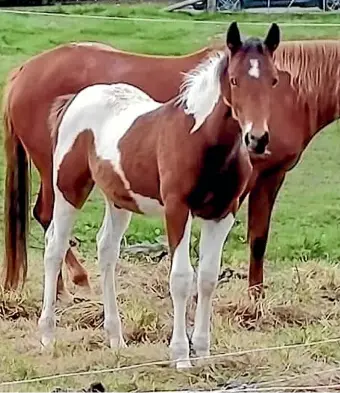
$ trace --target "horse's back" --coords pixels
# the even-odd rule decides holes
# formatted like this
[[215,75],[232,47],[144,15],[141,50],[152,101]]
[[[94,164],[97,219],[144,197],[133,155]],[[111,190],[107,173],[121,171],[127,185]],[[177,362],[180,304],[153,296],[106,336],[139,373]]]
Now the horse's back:
[[152,99],[150,96],[135,86],[123,83],[116,83],[114,84],[97,84],[85,88],[75,95],[72,101],[64,114],[63,123],[68,123],[72,122],[78,129],[87,128],[92,128],[99,136],[99,130],[102,129],[104,124],[111,120],[117,122],[119,117],[123,115],[127,118],[126,111],[132,119],[140,115],[160,106],[161,104]]
[[115,84],[99,84],[90,86],[84,89],[75,96],[64,113],[59,125],[58,134],[58,141],[55,154],[55,165],[58,166],[65,155],[72,147],[79,135],[84,131],[90,131],[93,135],[95,151],[96,155],[112,160],[115,148],[120,140],[130,128],[132,124],[138,117],[159,107],[161,104],[155,101],[143,91],[131,85],[120,83]]
[[[118,83],[119,84],[101,84],[89,86],[73,97],[62,114],[57,132],[57,141],[54,153],[54,182],[67,200],[77,207],[81,206],[90,186],[95,182],[104,192],[112,192],[111,199],[117,201],[123,198],[124,204],[128,203],[129,209],[139,212],[134,201],[129,194],[129,186],[121,166],[121,154],[126,155],[126,148],[121,151],[120,141],[131,128],[132,124],[142,115],[162,106],[141,90],[131,85]],[[135,159],[128,151],[129,158]],[[142,129],[141,132],[148,132],[148,129]],[[148,159],[153,154],[149,152]]]

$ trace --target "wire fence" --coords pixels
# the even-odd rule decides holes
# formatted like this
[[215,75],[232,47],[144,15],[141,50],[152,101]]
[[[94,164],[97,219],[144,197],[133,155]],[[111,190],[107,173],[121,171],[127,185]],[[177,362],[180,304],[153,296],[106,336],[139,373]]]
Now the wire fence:
[[[181,19],[154,18],[132,17],[108,16],[102,15],[72,14],[48,12],[40,11],[18,10],[0,9],[0,13],[7,14],[30,15],[32,16],[37,15],[53,17],[88,19],[95,19],[113,21],[149,23],[183,23],[219,25],[225,25],[226,21],[199,20]],[[284,22],[280,22],[280,26],[295,27],[340,27],[340,23],[304,22]],[[252,26],[256,25],[261,26],[268,26],[268,22],[254,21],[239,21],[238,25],[247,25]]]
[[[115,373],[136,370],[143,368],[157,366],[165,366],[174,362],[170,360],[159,360],[150,362],[136,364],[114,368],[101,369],[97,370],[71,372],[69,373],[49,375],[30,379],[17,380],[2,382],[0,383],[0,387],[19,385],[54,380],[63,378]],[[301,343],[279,346],[254,348],[231,352],[223,353],[201,357],[193,357],[188,360],[195,361],[200,361],[205,360],[214,361],[220,359],[224,359],[231,357],[267,352],[277,351],[311,347],[320,345],[340,342],[340,337],[337,337],[324,340]],[[253,388],[241,389],[236,388],[228,391],[231,392],[273,392],[296,390],[301,390],[308,391],[320,389],[324,391],[326,388],[331,389],[340,389],[340,383],[339,384],[300,386],[261,386]],[[319,371],[323,373],[327,371]],[[277,383],[278,381],[273,381]]]

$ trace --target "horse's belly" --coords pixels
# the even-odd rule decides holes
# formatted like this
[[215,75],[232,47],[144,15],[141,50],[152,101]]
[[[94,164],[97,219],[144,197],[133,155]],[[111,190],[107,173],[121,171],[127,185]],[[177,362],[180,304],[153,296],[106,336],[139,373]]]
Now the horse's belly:
[[143,214],[150,215],[163,215],[164,213],[164,206],[155,198],[148,197],[134,192],[130,190],[130,195],[134,200],[139,209]]

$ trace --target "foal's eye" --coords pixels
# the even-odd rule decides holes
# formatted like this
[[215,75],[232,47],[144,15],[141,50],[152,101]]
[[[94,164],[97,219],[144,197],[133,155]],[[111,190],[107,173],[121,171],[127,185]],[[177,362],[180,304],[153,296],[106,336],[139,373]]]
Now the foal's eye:
[[272,87],[276,87],[278,83],[278,79],[277,78],[273,78],[272,83]]
[[233,86],[237,86],[237,82],[235,78],[230,78],[230,82]]

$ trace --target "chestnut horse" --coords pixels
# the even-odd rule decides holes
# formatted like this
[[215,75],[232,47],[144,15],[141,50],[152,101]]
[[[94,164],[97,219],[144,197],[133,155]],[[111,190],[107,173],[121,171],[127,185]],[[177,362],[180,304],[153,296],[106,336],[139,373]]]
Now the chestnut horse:
[[[34,216],[46,231],[51,220],[54,200],[52,184],[52,149],[50,137],[47,128],[47,118],[52,101],[58,96],[77,92],[87,86],[97,83],[125,82],[137,86],[146,92],[153,98],[161,102],[168,100],[176,95],[181,81],[181,74],[193,68],[211,52],[208,48],[187,56],[173,57],[156,57],[132,54],[114,50],[105,45],[95,44],[70,44],[46,52],[31,59],[22,66],[13,72],[8,84],[4,102],[4,112],[7,164],[5,200],[5,252],[5,288],[17,288],[21,278],[25,281],[27,267],[26,246],[29,184],[28,171],[28,155],[40,173],[41,182],[39,194],[33,212]],[[257,82],[253,92],[249,89],[248,101],[257,100],[257,90],[262,89],[264,97],[267,88],[266,69],[273,66],[268,61],[267,54],[274,51],[279,42],[279,31],[274,23],[266,36],[264,47],[259,40],[249,41],[254,48],[258,47],[251,64],[246,64],[248,78]],[[71,278],[74,283],[85,287],[89,286],[87,274],[69,248],[65,259]],[[248,130],[257,130],[262,133],[267,127],[267,121],[262,124],[256,124],[256,115],[261,120],[263,111],[268,113],[268,99],[263,99],[262,105],[256,105],[258,113],[254,113],[254,106],[250,104],[246,106],[249,113],[244,115],[253,117],[255,122],[245,124],[245,119],[240,119]],[[231,80],[234,104],[232,114],[237,117],[238,105],[238,95],[247,88],[252,89],[247,84],[238,86],[237,73],[245,71],[241,69],[233,69],[233,76]],[[237,25],[232,23],[229,32],[229,47],[238,57],[243,56],[241,52],[236,53],[242,44]],[[225,117],[225,122],[228,127],[235,127],[238,123],[234,120],[230,110]],[[60,273],[58,281],[58,293],[66,293]],[[267,133],[257,146],[261,149],[267,142]],[[268,82],[270,87],[277,83],[277,76]],[[264,70],[263,74],[259,79],[260,66]],[[257,143],[256,139],[248,143]],[[85,170],[84,177],[89,174]]]
[[[175,95],[180,82],[180,72],[189,70],[209,53],[210,49],[206,48],[187,56],[173,57],[160,57],[140,55],[117,51],[98,44],[72,44],[61,46],[32,58],[14,72],[8,84],[5,99],[5,121],[7,165],[7,180],[5,200],[7,208],[5,212],[6,235],[6,287],[15,288],[26,269],[26,239],[27,195],[29,182],[27,168],[27,152],[40,173],[41,185],[39,194],[34,210],[34,216],[46,228],[51,219],[53,202],[53,196],[51,176],[52,152],[50,137],[47,127],[47,119],[51,103],[56,96],[76,92],[86,86],[96,83],[127,82],[139,87],[158,101],[166,101]],[[253,175],[243,199],[249,191],[248,208],[248,239],[250,246],[249,287],[262,290],[263,276],[263,264],[273,206],[287,174],[299,161],[304,150],[319,131],[339,117],[339,105],[340,89],[339,84],[340,42],[336,40],[311,40],[295,42],[282,42],[274,54],[274,61],[279,70],[279,83],[273,94],[270,123],[271,139],[268,147],[272,154],[265,160],[253,161]],[[87,273],[68,251],[66,261],[73,283],[88,284]],[[231,126],[236,122],[230,116],[225,123]],[[60,291],[63,281],[59,279]]]
[[[279,30],[275,24],[271,30],[268,42],[251,39],[241,43],[237,25],[231,24],[227,36],[227,44],[232,53],[220,52],[212,54],[187,73],[182,82],[177,96],[163,104],[156,101],[137,87],[125,83],[91,85],[72,96],[58,97],[51,110],[50,122],[54,147],[53,158],[53,189],[55,197],[52,220],[46,233],[44,302],[39,322],[43,346],[48,346],[53,341],[55,324],[55,302],[58,274],[67,251],[76,212],[83,206],[94,184],[102,191],[106,207],[103,223],[97,235],[98,262],[100,267],[104,306],[104,325],[112,348],[125,346],[117,307],[114,274],[122,238],[129,224],[132,214],[164,214],[171,257],[170,292],[174,309],[174,327],[170,345],[172,359],[178,368],[190,367],[188,338],[186,334],[185,312],[193,277],[189,248],[192,219],[198,216],[202,221],[198,278],[198,299],[192,343],[197,356],[207,356],[210,350],[210,321],[213,291],[216,286],[224,241],[233,225],[239,205],[239,199],[246,189],[252,173],[252,166],[244,141],[252,154],[263,154],[270,138],[267,124],[270,98],[277,79],[277,72],[272,63],[272,51],[278,44]],[[239,127],[226,126],[225,117],[231,101],[238,104],[232,107],[241,125],[242,133]],[[262,98],[254,102],[248,99],[248,91],[261,88],[260,93]]]

